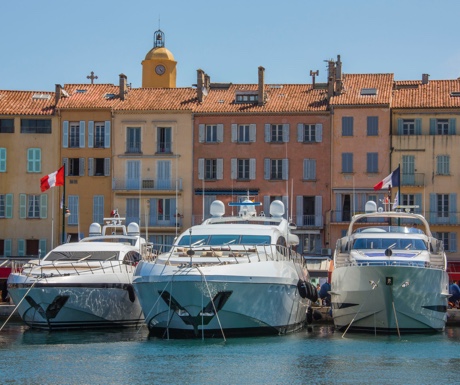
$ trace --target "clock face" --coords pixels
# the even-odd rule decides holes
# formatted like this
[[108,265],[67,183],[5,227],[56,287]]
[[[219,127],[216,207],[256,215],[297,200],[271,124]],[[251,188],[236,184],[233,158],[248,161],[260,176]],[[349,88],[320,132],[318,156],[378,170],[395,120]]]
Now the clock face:
[[163,75],[165,72],[165,67],[162,65],[157,65],[155,68],[155,72],[159,75]]

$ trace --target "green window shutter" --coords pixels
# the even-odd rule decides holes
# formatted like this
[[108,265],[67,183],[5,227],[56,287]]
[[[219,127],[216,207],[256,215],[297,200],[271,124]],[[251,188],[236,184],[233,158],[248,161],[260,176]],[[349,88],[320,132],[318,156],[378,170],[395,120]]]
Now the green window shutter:
[[19,210],[19,216],[21,219],[25,219],[27,215],[27,195],[25,194],[20,194],[19,197],[19,205],[20,203]]
[[93,148],[94,146],[94,121],[88,121],[88,148]]
[[4,257],[8,257],[12,255],[12,240],[10,239],[5,239],[4,242]]
[[0,148],[0,172],[6,172],[7,150],[6,148]]
[[47,240],[45,239],[40,239],[39,242],[39,258],[40,258],[46,255],[47,251],[47,247],[46,246]]
[[12,218],[13,216],[13,194],[6,194],[5,198],[6,203],[5,210],[5,218]]
[[46,219],[47,217],[47,206],[48,194],[41,194],[40,197],[40,218],[42,219]]
[[25,256],[25,240],[23,239],[18,239],[17,243],[18,245],[18,256]]

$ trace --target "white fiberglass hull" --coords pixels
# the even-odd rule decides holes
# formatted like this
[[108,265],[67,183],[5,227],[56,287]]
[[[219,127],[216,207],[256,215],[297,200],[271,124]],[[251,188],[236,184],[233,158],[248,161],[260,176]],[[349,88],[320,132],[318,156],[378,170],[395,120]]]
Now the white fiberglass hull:
[[292,262],[265,262],[195,267],[181,267],[141,262],[134,280],[134,286],[139,298],[151,334],[163,337],[220,337],[269,334],[282,334],[300,329],[304,326],[309,300],[300,297],[297,287],[298,275]]
[[31,327],[50,330],[55,329],[69,329],[141,326],[144,320],[141,308],[131,282],[131,275],[106,273],[102,274],[85,274],[69,276],[53,277],[41,279],[37,282],[32,278],[21,274],[11,274],[9,278],[9,292],[14,302],[18,307],[18,312],[25,323]]
[[405,266],[349,266],[336,268],[332,273],[331,292],[332,314],[335,326],[341,330],[395,333],[400,332],[432,332],[444,330],[447,317],[448,277],[447,273],[440,269],[434,269]]

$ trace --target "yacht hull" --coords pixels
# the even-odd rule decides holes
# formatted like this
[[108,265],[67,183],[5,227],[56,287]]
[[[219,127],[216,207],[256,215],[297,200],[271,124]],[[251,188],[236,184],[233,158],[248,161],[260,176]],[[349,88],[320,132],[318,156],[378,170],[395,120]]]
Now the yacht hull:
[[255,263],[195,268],[177,268],[160,265],[143,266],[150,273],[135,278],[134,285],[142,306],[147,324],[151,334],[165,338],[170,337],[218,337],[283,334],[301,329],[304,325],[309,301],[300,296],[297,287],[298,275],[293,264],[285,262],[259,262]]
[[20,274],[11,274],[9,280],[9,292],[15,304],[18,304],[18,313],[25,323],[31,327],[50,330],[61,329],[72,329],[141,326],[144,321],[141,307],[133,288],[129,280],[124,281],[118,276],[104,273],[104,280],[94,281],[94,275],[90,277],[78,276],[78,281],[74,281],[69,277],[62,277],[55,279],[47,279],[36,282]]
[[332,273],[331,292],[332,314],[335,327],[341,330],[393,333],[406,332],[434,332],[444,330],[447,317],[448,275],[444,270],[427,268],[404,266],[347,266],[334,269]]

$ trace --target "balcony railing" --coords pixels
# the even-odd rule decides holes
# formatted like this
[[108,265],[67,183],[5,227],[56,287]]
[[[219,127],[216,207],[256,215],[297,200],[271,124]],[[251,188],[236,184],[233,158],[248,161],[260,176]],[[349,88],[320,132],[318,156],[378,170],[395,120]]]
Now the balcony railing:
[[150,178],[140,179],[114,178],[112,178],[112,190],[130,190],[155,191],[159,190],[166,191],[176,191],[174,190],[182,191],[182,178],[174,179],[158,179]]
[[401,173],[401,186],[424,186],[424,175],[426,174],[421,173],[417,173],[407,174]]

